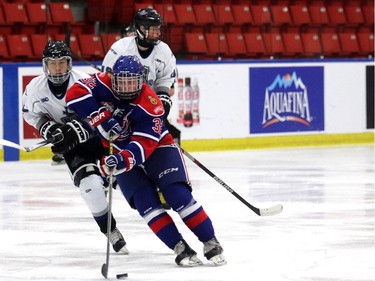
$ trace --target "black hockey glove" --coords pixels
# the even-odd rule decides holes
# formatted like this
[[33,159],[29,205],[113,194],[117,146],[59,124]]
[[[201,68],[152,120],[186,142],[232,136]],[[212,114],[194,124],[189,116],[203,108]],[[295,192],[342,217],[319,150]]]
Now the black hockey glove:
[[169,95],[163,92],[159,92],[158,95],[158,96],[162,103],[164,108],[165,112],[164,118],[166,119],[169,114],[170,110],[172,106],[172,101]]
[[42,137],[46,140],[48,139],[52,139],[52,133],[63,126],[63,124],[56,123],[55,121],[47,121],[40,127],[39,132]]
[[83,127],[81,123],[75,120],[71,120],[73,121],[67,123],[53,132],[52,135],[53,141],[52,152],[56,154],[64,154],[70,151],[75,148],[78,144],[82,143],[88,140],[89,136],[89,132]]

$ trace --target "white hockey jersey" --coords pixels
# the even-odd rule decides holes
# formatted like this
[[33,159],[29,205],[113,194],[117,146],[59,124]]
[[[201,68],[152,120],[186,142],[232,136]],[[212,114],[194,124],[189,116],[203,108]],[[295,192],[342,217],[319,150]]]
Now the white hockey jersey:
[[147,84],[157,93],[161,91],[168,93],[170,88],[175,81],[176,71],[176,60],[174,55],[168,45],[162,41],[158,44],[154,46],[152,52],[146,57],[142,57],[138,49],[136,41],[136,37],[132,36],[123,38],[115,42],[107,53],[102,63],[102,72],[111,72],[113,65],[120,56],[129,55],[133,55],[137,56],[144,67],[145,67],[147,75]]
[[[49,89],[47,77],[44,74],[37,77],[33,78],[27,86],[22,97],[22,112],[24,120],[29,124],[39,130],[42,124],[49,120],[53,120],[59,123],[66,123],[63,121],[67,116],[68,111],[65,99],[65,94],[58,98]],[[72,69],[70,75],[69,81],[67,89],[71,87],[78,79],[91,77],[89,75],[83,72]]]

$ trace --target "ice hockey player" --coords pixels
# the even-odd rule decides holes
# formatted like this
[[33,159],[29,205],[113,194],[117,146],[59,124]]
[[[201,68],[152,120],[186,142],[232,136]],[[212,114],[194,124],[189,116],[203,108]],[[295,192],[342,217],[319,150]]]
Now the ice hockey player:
[[125,55],[134,55],[138,57],[145,69],[146,82],[156,93],[162,102],[166,112],[167,117],[172,104],[169,94],[170,89],[175,81],[176,75],[176,60],[174,55],[169,46],[160,39],[162,35],[161,30],[163,23],[162,17],[155,9],[149,8],[144,9],[139,9],[136,13],[133,20],[134,36],[129,36],[121,39],[115,42],[107,53],[102,63],[102,71],[111,73],[113,65],[120,56]]
[[[23,117],[27,123],[36,128],[44,139],[53,139],[52,152],[64,158],[68,167],[75,186],[79,188],[81,195],[92,214],[102,233],[107,235],[108,203],[106,199],[103,180],[96,162],[109,151],[102,146],[101,139],[89,125],[76,115],[69,111],[65,102],[66,90],[79,79],[90,78],[88,74],[72,69],[72,56],[69,47],[62,41],[49,41],[44,49],[42,61],[44,74],[32,79],[26,87],[22,101],[23,105],[22,110]],[[112,223],[110,238],[114,251],[125,254],[129,253],[126,247],[126,243],[121,233],[116,227],[116,221],[112,214]]]
[[[82,79],[75,83],[67,92],[66,100],[69,108],[73,110],[83,118],[88,117],[91,123],[102,136],[104,144],[108,145],[109,134],[115,135],[114,142],[115,154],[104,157],[101,162],[102,169],[108,174],[112,169],[124,196],[131,207],[136,209],[151,229],[162,242],[175,252],[176,256],[175,261],[179,266],[197,266],[202,264],[196,253],[183,238],[170,215],[163,208],[157,194],[157,186],[162,191],[167,202],[180,217],[185,224],[197,237],[203,244],[203,252],[205,257],[216,265],[225,265],[226,261],[223,255],[223,249],[216,238],[211,220],[199,203],[194,199],[184,160],[180,149],[173,140],[171,134],[167,131],[163,121],[165,113],[162,103],[155,93],[144,81],[144,68],[136,56],[120,56],[112,68],[112,73],[97,73],[90,79]],[[122,130],[117,130],[119,124]]]
[[[133,21],[133,26],[134,36],[126,37],[115,42],[107,53],[102,63],[102,71],[111,73],[113,65],[121,55],[134,55],[138,57],[145,69],[145,79],[149,86],[156,92],[163,104],[166,113],[164,118],[167,118],[172,105],[172,101],[169,94],[176,77],[176,60],[174,55],[169,46],[160,39],[162,35],[161,30],[163,23],[162,17],[155,9],[149,8],[144,8],[137,11],[134,16]],[[174,139],[180,144],[180,134],[174,134],[179,131],[174,129],[167,120],[166,124]],[[165,209],[170,209],[164,198],[163,194],[159,191],[159,195]]]

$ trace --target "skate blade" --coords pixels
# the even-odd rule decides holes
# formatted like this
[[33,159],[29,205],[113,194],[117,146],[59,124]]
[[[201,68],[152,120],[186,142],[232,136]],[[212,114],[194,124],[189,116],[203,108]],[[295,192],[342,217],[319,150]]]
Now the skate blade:
[[195,256],[191,257],[187,257],[181,260],[179,264],[179,266],[186,267],[194,267],[198,266],[203,265],[202,261],[201,261]]
[[222,254],[218,254],[220,255],[217,255],[211,258],[210,261],[216,266],[222,266],[227,264],[227,262],[225,258]]
[[120,254],[125,255],[129,255],[130,253],[125,244],[117,253]]

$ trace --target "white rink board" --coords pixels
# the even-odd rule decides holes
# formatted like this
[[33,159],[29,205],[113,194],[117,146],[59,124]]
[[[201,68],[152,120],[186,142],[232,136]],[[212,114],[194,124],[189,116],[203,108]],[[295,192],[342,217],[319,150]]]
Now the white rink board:
[[[290,63],[249,64],[245,63],[221,64],[206,64],[202,65],[190,64],[178,65],[179,76],[192,77],[199,77],[200,95],[199,101],[201,121],[199,125],[187,128],[177,123],[177,127],[182,130],[184,139],[207,139],[252,137],[249,132],[249,67],[283,67],[324,66],[324,95],[325,133],[329,134],[350,133],[360,133],[366,131],[366,65],[370,65],[370,62],[306,63]],[[178,112],[178,100],[176,92],[173,98],[174,106],[170,115],[172,122],[176,119]]]
[[[366,132],[366,66],[374,64],[374,60],[306,61],[290,60],[292,61],[233,62],[217,63],[213,62],[201,63],[177,63],[179,77],[187,77],[198,78],[200,90],[199,105],[200,123],[188,128],[177,122],[179,106],[177,86],[173,98],[173,104],[169,120],[180,129],[184,140],[207,139],[243,138],[262,136],[283,135],[290,135],[291,133],[266,133],[250,134],[250,106],[249,102],[250,90],[250,68],[308,67],[315,66],[324,68],[324,131],[296,132],[291,134],[345,134]],[[8,108],[21,107],[21,97],[24,86],[22,82],[23,76],[38,75],[43,74],[42,67],[35,64],[31,66],[21,63],[18,68],[18,91],[19,97],[18,101],[14,100],[15,104],[3,105],[1,99],[0,104],[3,108],[2,112]],[[18,129],[19,143],[26,146],[35,143],[36,139],[25,139],[21,110],[19,110],[18,121],[18,126],[8,126],[10,130]],[[92,74],[97,71],[92,67],[76,62],[74,67],[82,71]],[[0,130],[0,135],[4,135],[7,128],[2,122]],[[0,70],[0,75],[8,69],[5,63]],[[2,82],[0,84],[0,97],[4,94]]]

